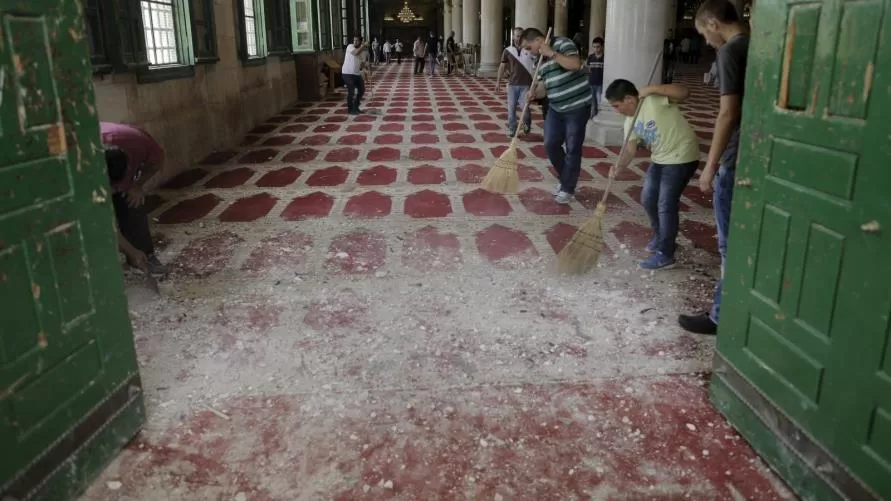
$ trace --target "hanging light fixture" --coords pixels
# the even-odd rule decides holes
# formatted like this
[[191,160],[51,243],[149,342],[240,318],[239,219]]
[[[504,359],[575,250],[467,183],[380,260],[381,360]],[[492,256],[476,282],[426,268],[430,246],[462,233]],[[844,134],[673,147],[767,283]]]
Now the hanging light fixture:
[[397,18],[403,23],[410,23],[418,19],[414,12],[409,8],[407,0],[406,0],[402,9],[397,15]]

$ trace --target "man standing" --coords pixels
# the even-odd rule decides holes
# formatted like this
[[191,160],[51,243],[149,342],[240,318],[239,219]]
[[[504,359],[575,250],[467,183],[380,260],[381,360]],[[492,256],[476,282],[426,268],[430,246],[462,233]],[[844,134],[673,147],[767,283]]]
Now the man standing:
[[429,65],[429,76],[434,76],[435,74],[437,52],[438,50],[438,41],[433,31],[430,31],[426,46],[426,54],[427,62]]
[[361,100],[364,95],[365,89],[364,82],[361,71],[361,56],[365,46],[360,37],[354,37],[352,43],[347,46],[344,52],[344,61],[341,73],[345,84],[347,88],[347,100],[348,114],[355,115],[362,113],[360,106]]
[[715,124],[707,161],[699,179],[700,188],[705,194],[714,188],[713,202],[721,264],[721,278],[716,287],[713,306],[710,312],[699,315],[680,315],[679,323],[683,329],[700,334],[716,334],[719,320],[723,277],[726,264],[727,242],[730,224],[730,214],[735,170],[740,138],[741,106],[743,100],[749,36],[734,5],[729,0],[706,0],[700,7],[695,18],[696,29],[717,52],[718,81],[720,88],[720,108]]
[[384,59],[387,65],[389,65],[391,60],[391,48],[392,48],[390,43],[389,40],[385,40],[384,44],[383,45],[383,53]]
[[456,32],[452,31],[446,41],[447,72],[447,75],[451,75],[455,65],[456,50],[456,46],[454,38]]
[[377,65],[380,61],[379,55],[380,45],[376,36],[373,40],[371,48],[372,50],[372,64]]
[[[101,141],[105,147],[106,162],[113,195],[112,200],[119,232],[119,245],[126,253],[129,265],[142,268],[145,264],[142,255],[144,254],[149,272],[153,275],[163,275],[167,273],[167,269],[156,256],[150,231],[143,187],[152,174],[161,170],[164,163],[164,151],[147,132],[129,125],[106,122],[100,122]],[[134,247],[138,252],[133,252]]]
[[413,46],[413,54],[415,59],[414,68],[414,74],[417,75],[422,74],[424,69],[424,60],[425,48],[421,36],[418,36]]
[[589,85],[591,89],[593,102],[591,109],[591,120],[599,113],[599,105],[602,97],[603,89],[604,61],[604,41],[602,37],[597,37],[592,40],[592,51],[587,60],[587,66]]
[[662,68],[662,84],[669,84],[673,82],[674,71],[676,55],[676,48],[674,40],[670,34],[663,42],[662,61],[663,61]]
[[[496,94],[500,93],[501,87],[501,79],[504,73],[508,72],[507,102],[508,120],[508,137],[512,138],[518,129],[516,107],[526,103],[526,95],[532,83],[532,74],[534,70],[535,57],[529,51],[521,48],[521,37],[523,33],[523,28],[517,26],[513,31],[513,37],[511,46],[506,48],[502,53],[501,63],[498,69],[496,84]],[[528,134],[531,129],[531,113],[527,107],[523,118],[523,133]]]
[[554,193],[556,203],[569,204],[573,198],[581,170],[582,145],[585,137],[585,130],[590,114],[592,95],[576,46],[571,40],[565,37],[554,37],[550,45],[546,43],[544,34],[536,28],[526,28],[522,34],[523,46],[534,54],[547,59],[540,64],[539,75],[540,80],[527,95],[527,101],[547,96],[550,109],[545,117],[544,144],[548,156],[559,177],[560,182]]
[[403,45],[400,39],[397,38],[396,41],[395,45],[395,49],[397,60],[397,64],[401,65],[402,54],[403,50]]

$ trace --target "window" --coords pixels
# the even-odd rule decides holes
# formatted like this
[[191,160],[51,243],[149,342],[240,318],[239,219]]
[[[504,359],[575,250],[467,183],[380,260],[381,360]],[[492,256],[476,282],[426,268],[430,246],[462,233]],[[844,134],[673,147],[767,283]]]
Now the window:
[[343,0],[339,0],[341,5],[341,35],[342,47],[346,47],[348,44],[352,43],[352,37],[351,31],[349,25],[349,15],[347,11],[347,3]]
[[194,52],[197,62],[215,62],[219,60],[217,53],[216,34],[214,20],[213,0],[190,0],[191,8],[191,27]]
[[340,4],[341,0],[330,0],[330,6],[329,13],[330,17],[331,35],[330,47],[334,49],[343,48],[345,46],[338,46],[342,39],[343,34],[340,19]]
[[182,62],[180,58],[177,29],[175,20],[173,0],[141,0],[142,14],[149,63],[154,66],[177,64]]
[[312,6],[310,0],[294,0],[291,6],[292,38],[292,44],[294,52],[301,51],[312,51],[314,47]]
[[257,24],[257,19],[255,13],[255,6],[253,0],[243,0],[246,49],[246,54],[250,57],[257,57],[259,54],[258,50],[259,42]]
[[332,48],[331,27],[331,13],[329,0],[316,0],[317,4],[319,46],[321,50],[329,50]]
[[289,0],[266,0],[266,11],[267,33],[268,47],[269,53],[282,54],[289,54],[292,52],[290,11],[289,6]]
[[85,24],[92,65],[96,71],[102,71],[107,69],[110,63],[106,47],[106,36],[103,27],[103,17],[101,4],[99,0],[86,0],[84,3],[84,10]]

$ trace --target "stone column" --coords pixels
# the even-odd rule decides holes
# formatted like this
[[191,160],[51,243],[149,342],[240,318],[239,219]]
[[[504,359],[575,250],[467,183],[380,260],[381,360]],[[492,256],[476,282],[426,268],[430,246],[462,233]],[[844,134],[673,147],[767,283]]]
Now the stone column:
[[549,4],[548,0],[515,0],[515,26],[525,28],[535,27],[539,29],[542,33],[546,33],[548,28],[548,14]]
[[452,29],[452,0],[445,0],[443,11],[443,35],[444,39],[448,38]]
[[480,76],[496,76],[498,67],[499,67],[503,48],[502,40],[503,20],[503,0],[482,0],[481,23],[481,62],[479,70]]
[[480,9],[480,0],[464,0],[463,4],[463,42],[469,44],[476,45],[480,44],[480,19],[479,15]]
[[[608,86],[613,80],[620,78],[627,79],[639,87],[648,86],[651,73],[653,77],[652,82],[658,83],[661,72],[661,59],[668,2],[660,0],[608,0],[606,21],[605,56],[604,85]],[[624,138],[622,127],[625,119],[613,110],[603,97],[599,114],[594,121],[593,126],[588,127],[588,136],[599,144],[607,146],[621,145]]]
[[590,45],[592,40],[597,37],[604,37],[605,33],[607,0],[591,0],[590,8],[589,29],[589,35],[585,45]]
[[463,23],[462,0],[452,0],[452,29],[455,33],[455,42],[460,45],[463,41]]
[[566,4],[567,0],[555,0],[554,22],[553,31],[555,36],[572,37],[567,31],[568,21],[568,12]]

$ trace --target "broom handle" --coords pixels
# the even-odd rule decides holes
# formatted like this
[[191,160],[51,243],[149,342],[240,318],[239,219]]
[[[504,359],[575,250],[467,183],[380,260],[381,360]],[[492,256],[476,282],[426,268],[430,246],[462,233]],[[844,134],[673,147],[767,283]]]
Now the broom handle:
[[[617,167],[623,155],[638,116],[642,108],[643,102],[646,98],[640,99],[634,115],[631,122],[631,126],[625,134],[622,146],[613,167]],[[608,178],[608,182],[602,198],[602,203],[606,203],[614,178],[611,171],[611,173]],[[657,56],[652,68],[647,84],[651,83],[656,71],[659,62],[662,57],[661,51]]]
[[[532,76],[532,84],[528,92],[534,92],[535,88],[537,85],[537,77],[540,66],[544,59],[544,57],[540,57],[536,64]],[[521,128],[518,126],[515,131],[510,147],[515,149]],[[527,111],[531,101],[527,95],[527,99],[520,116],[520,120],[523,120]],[[549,28],[545,38],[545,42],[547,45],[550,41],[550,37],[552,32],[551,28]]]

